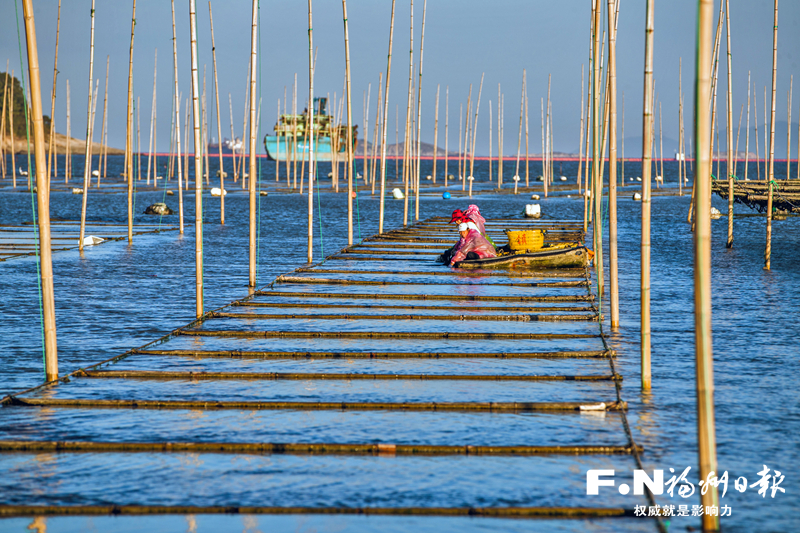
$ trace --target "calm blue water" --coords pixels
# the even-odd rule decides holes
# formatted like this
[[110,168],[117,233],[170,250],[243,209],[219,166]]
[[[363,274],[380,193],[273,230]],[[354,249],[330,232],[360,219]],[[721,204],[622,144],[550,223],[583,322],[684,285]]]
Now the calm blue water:
[[[611,488],[599,497],[585,496],[586,468],[615,468],[619,479],[630,479],[634,463],[630,457],[531,458],[234,456],[207,454],[7,454],[0,456],[0,501],[5,503],[52,504],[118,503],[389,506],[520,505],[643,505],[643,497],[622,496]],[[774,222],[772,271],[763,271],[765,220],[736,205],[735,247],[725,249],[726,219],[713,222],[713,312],[718,460],[732,480],[722,503],[732,507],[732,516],[722,520],[726,531],[792,532],[800,529],[796,512],[800,507],[800,403],[798,399],[800,298],[800,228],[797,217]],[[432,443],[543,444],[561,443],[625,444],[620,415],[607,412],[604,417],[534,413],[510,415],[451,414],[445,422],[429,413],[254,412],[105,411],[101,419],[76,409],[25,411],[0,408],[0,438],[87,440],[172,440],[247,441],[306,442],[379,441]],[[633,186],[619,193],[621,329],[612,336],[633,436],[646,450],[643,459],[646,469],[697,469],[693,331],[692,236],[686,223],[689,196],[657,196],[653,198],[652,265],[653,391],[642,395],[639,386],[639,203],[631,200]],[[170,232],[136,238],[132,247],[120,241],[54,256],[60,370],[64,374],[149,342],[194,319],[194,281],[193,192],[186,197],[186,235]],[[119,531],[217,531],[221,530],[372,531],[655,531],[654,522],[643,519],[567,521],[369,517],[192,516],[124,518],[47,518],[48,531],[114,530]],[[492,383],[412,384],[356,382],[180,383],[77,380],[52,392],[55,397],[159,397],[233,393],[245,400],[264,394],[293,399],[369,395],[391,400],[402,397],[423,400],[514,398],[523,388],[512,383]],[[43,376],[35,259],[25,258],[0,262],[0,348],[0,395],[37,385]],[[205,195],[204,264],[207,310],[247,295],[247,196],[231,182],[226,200],[226,226],[219,226],[218,199]],[[261,199],[260,286],[306,262],[306,197],[273,193]],[[322,227],[315,222],[316,259],[346,245],[346,197],[325,192],[321,195]],[[124,360],[117,368],[185,369],[271,371],[278,362],[180,359]],[[534,401],[606,398],[614,392],[608,385],[535,383],[524,386],[525,397]],[[527,360],[464,360],[447,362],[448,370],[460,373],[529,373]],[[0,225],[32,220],[30,195],[8,190],[6,180],[0,193]],[[89,220],[125,222],[126,198],[117,193],[89,195]],[[483,194],[473,199],[487,218],[519,216],[529,197]],[[785,492],[763,498],[753,488],[736,493],[732,479],[743,475],[753,484],[764,465],[783,474]],[[535,360],[536,372],[601,374],[609,371],[605,360]],[[361,371],[437,372],[442,362],[427,360],[355,361]],[[581,219],[583,203],[574,192],[540,200],[545,216],[561,219]],[[78,219],[80,197],[53,186],[51,217]],[[420,218],[445,215],[471,201],[428,196],[421,198]],[[361,236],[377,232],[377,199],[363,193],[358,203]],[[178,338],[167,346],[227,349],[239,340]],[[388,229],[402,223],[402,201],[386,200]],[[350,371],[353,365],[341,360],[313,361],[314,371]],[[138,187],[135,212],[166,196]],[[31,519],[0,519],[0,531],[25,531]],[[289,349],[292,340],[259,340],[251,349]],[[282,361],[278,371],[311,371],[309,361]],[[578,293],[574,288],[518,289],[520,294]],[[699,526],[698,518],[674,518],[670,532]],[[659,504],[698,504],[697,492],[690,499],[658,497]],[[543,349],[573,349],[575,341],[550,341]],[[666,163],[666,185],[675,185],[677,166]],[[268,163],[264,182],[268,190],[274,185],[274,163]],[[443,341],[421,341],[407,349],[426,350]],[[571,323],[570,331],[591,332],[590,323]],[[565,162],[559,174],[576,176],[576,165]],[[640,175],[637,165],[626,162],[626,177]],[[487,173],[486,162],[479,162],[477,182]],[[533,324],[556,332],[564,324]],[[445,288],[421,286],[415,290],[437,293]],[[137,214],[136,222],[151,222],[158,218]],[[714,205],[725,213],[725,201],[714,197]],[[172,208],[177,207],[177,195],[165,197]],[[493,322],[480,322],[480,331],[489,331]],[[507,163],[505,175],[513,176],[514,163]],[[404,268],[400,262],[387,262],[392,270]],[[366,342],[351,347],[375,350]],[[593,340],[584,349],[598,349]]]

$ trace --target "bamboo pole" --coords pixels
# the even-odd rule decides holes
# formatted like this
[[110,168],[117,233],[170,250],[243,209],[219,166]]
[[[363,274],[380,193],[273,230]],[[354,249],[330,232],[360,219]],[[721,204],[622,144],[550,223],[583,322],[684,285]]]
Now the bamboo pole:
[[5,148],[6,138],[6,117],[8,109],[8,82],[10,78],[9,73],[9,61],[7,58],[7,64],[4,76],[4,84],[3,95],[2,114],[0,117],[0,155],[1,163],[0,167],[2,170],[2,178],[6,179],[6,152]]
[[726,36],[727,42],[726,46],[727,58],[727,149],[726,168],[728,187],[728,233],[726,247],[730,249],[733,245],[733,219],[734,197],[734,173],[732,172],[733,162],[733,126],[732,79],[732,61],[730,29],[730,4],[729,0],[725,0],[726,28]]
[[[85,234],[87,197],[89,183],[90,169],[90,155],[91,139],[90,124],[91,118],[93,69],[94,37],[95,0],[92,0],[92,5],[90,15],[91,24],[90,29],[89,88],[89,92],[87,108],[87,129],[85,151],[85,162],[82,198],[81,220],[79,236],[79,250],[83,252],[83,242]],[[12,166],[14,166],[13,155],[13,98],[11,98],[12,108],[11,114],[12,122]],[[16,182],[13,186],[16,187]]]
[[524,70],[523,75],[524,94],[525,110],[525,142],[526,150],[525,154],[526,166],[526,187],[529,187],[530,168],[529,165],[530,160],[529,153],[529,134],[528,111],[528,105],[527,86],[526,73]]
[[421,160],[420,156],[421,144],[421,118],[422,114],[421,105],[421,88],[423,73],[423,58],[427,0],[423,1],[423,14],[421,32],[419,62],[419,69],[417,87],[418,94],[417,101],[417,125],[416,143],[416,167],[415,178],[416,182],[415,191],[415,221],[419,220],[420,175],[421,169]]
[[733,175],[736,176],[738,175],[738,151],[740,134],[742,117],[743,115],[744,105],[742,105],[740,111],[740,115],[737,128],[736,143],[735,145],[734,156]]
[[497,116],[497,132],[498,136],[497,140],[498,144],[498,168],[497,173],[498,189],[502,189],[503,169],[503,157],[501,123],[502,112],[501,107],[501,101],[502,97],[501,90],[501,84],[498,82],[498,98],[497,103],[498,107]]
[[678,170],[679,197],[683,195],[682,189],[683,185],[683,177],[681,169],[682,162],[685,158],[685,154],[683,150],[683,140],[684,136],[683,123],[683,104],[682,81],[682,56],[679,59],[679,91],[678,95],[679,101],[679,111],[678,116],[679,130],[678,151],[679,149]]
[[[179,93],[178,76],[177,43],[176,36],[175,21],[174,0],[171,0],[173,39],[173,66],[174,88],[174,109],[175,135],[177,146],[178,193],[179,199],[179,232],[182,236],[184,232],[183,186],[182,180],[183,180],[180,156],[181,147],[180,140],[180,100],[182,95]],[[185,166],[187,175],[186,182],[188,185],[188,160]],[[185,144],[188,158],[188,140]],[[157,167],[154,175],[158,175]],[[185,130],[188,136],[188,126]],[[188,112],[185,114],[188,121]]]
[[583,89],[584,81],[584,66],[582,63],[581,68],[581,111],[580,122],[579,145],[579,159],[577,181],[578,193],[582,195],[582,176],[583,154],[583,139],[584,117],[584,93]]
[[[446,189],[448,184],[449,162],[449,84],[446,88],[446,103],[445,136],[445,161],[444,184]],[[491,159],[490,161],[490,170],[491,168]],[[491,152],[490,154],[490,160],[491,158]],[[491,139],[490,142],[491,145]]]
[[[369,145],[369,107],[372,102],[372,82],[367,83],[367,89],[364,93],[364,100],[362,104],[361,111],[364,117],[364,146],[361,152],[363,154],[361,157],[361,172],[363,172],[364,180],[364,184],[367,185],[369,181],[369,161],[367,158],[367,148]],[[358,179],[356,176],[356,185],[358,185]],[[375,139],[373,138],[372,142],[375,143]]]
[[[347,188],[347,232],[348,246],[353,245],[353,232],[354,228],[353,217],[353,181],[354,177],[353,128],[353,123],[351,103],[352,90],[350,60],[349,33],[349,28],[346,4],[346,0],[342,0],[345,47],[345,81],[347,116],[346,164]],[[383,201],[385,178],[382,173],[381,203]],[[382,231],[383,211],[383,204],[381,204],[380,220],[379,224]],[[312,261],[310,244],[309,243],[308,262]],[[389,67],[387,67],[387,99],[388,95]],[[389,61],[391,61],[391,36],[390,39],[390,48]],[[309,233],[311,230],[311,222],[309,218]],[[311,0],[309,0],[309,12],[311,9]],[[394,7],[391,15],[393,20]],[[309,26],[311,21],[309,17]],[[383,165],[385,165],[385,156]]]
[[764,166],[764,170],[765,180],[769,181],[768,180],[768,155],[767,155],[769,143],[768,142],[768,132],[767,101],[766,86],[764,86],[764,111],[763,115],[764,119],[764,125],[763,129],[764,135],[764,147],[765,153]]
[[664,162],[663,147],[663,112],[662,103],[663,102],[659,101],[659,138],[660,148],[659,147],[660,154],[660,178],[658,186],[659,187],[664,184],[664,170],[663,166]]
[[404,153],[403,178],[405,187],[404,196],[403,223],[404,227],[408,225],[408,206],[409,186],[410,176],[408,166],[408,158],[411,142],[411,130],[410,126],[412,113],[413,101],[413,69],[414,65],[413,56],[413,23],[414,17],[413,0],[410,0],[410,31],[409,74],[406,119],[404,133]]
[[[11,143],[12,174],[12,187],[16,190],[16,175],[17,171],[15,161],[15,146],[16,148],[13,122],[14,112],[14,70],[12,69],[11,79],[12,79],[11,85],[9,88],[9,104],[10,108],[9,119]],[[91,79],[90,81],[90,99],[91,97]]]
[[373,133],[373,143],[371,157],[370,179],[371,193],[374,197],[375,191],[376,174],[377,170],[376,166],[377,150],[379,143],[379,139],[380,121],[382,113],[382,88],[383,73],[379,71],[379,83],[376,107],[376,114]]
[[128,95],[127,100],[126,147],[128,155],[126,169],[127,192],[128,208],[128,243],[132,245],[133,229],[133,183],[134,179],[133,172],[133,131],[132,127],[134,102],[133,97],[133,56],[134,40],[135,18],[136,0],[133,0],[131,31],[131,36],[129,52]]
[[[698,30],[695,101],[695,129],[697,166],[695,180],[696,225],[694,243],[694,303],[696,358],[696,381],[698,416],[698,439],[700,478],[707,479],[711,472],[717,472],[714,409],[713,362],[711,324],[711,279],[710,176],[711,172],[710,149],[710,128],[708,123],[710,83],[710,43],[713,8],[713,0],[699,0],[698,5]],[[717,506],[719,502],[717,487],[710,484],[700,497],[703,506]],[[717,531],[719,527],[719,518],[704,512],[702,521],[703,531]]]
[[[50,181],[53,175],[53,162],[58,163],[54,152],[55,144],[55,108],[58,66],[58,55],[60,35],[60,20],[61,0],[59,0],[57,11],[57,24],[55,48],[52,91],[51,92],[50,125],[48,149],[47,160],[47,179],[48,189],[49,191]],[[2,163],[5,167],[5,158]]]
[[551,109],[550,104],[551,78],[551,74],[548,74],[548,90],[547,94],[545,126],[546,128],[546,146],[545,150],[546,152],[545,159],[547,167],[545,172],[544,187],[544,193],[545,199],[548,195],[548,183],[552,178],[550,171],[551,157],[550,159],[551,145],[550,120],[550,111]]
[[778,0],[774,0],[773,48],[772,75],[772,89],[770,119],[769,162],[769,171],[767,176],[768,184],[767,217],[766,236],[765,259],[764,270],[770,270],[771,266],[771,250],[773,203],[773,185],[775,184],[774,165],[775,116],[776,112],[777,59],[778,31]]
[[790,88],[788,93],[787,114],[787,170],[786,179],[789,180],[791,173],[791,109],[792,103],[793,81],[793,74],[790,77]]
[[462,155],[463,159],[462,168],[463,172],[462,187],[462,191],[466,191],[466,185],[468,180],[467,171],[467,166],[468,148],[470,144],[471,119],[472,105],[471,95],[472,91],[472,85],[471,83],[468,95],[466,115],[464,130],[464,142]]
[[750,71],[748,71],[748,90],[747,105],[748,111],[746,119],[746,138],[744,176],[745,181],[749,180],[748,179],[749,155],[749,150],[750,136],[749,132],[750,118],[751,100],[751,96]]
[[[439,104],[440,84],[437,85],[435,112],[434,145],[433,152],[432,175],[432,181],[435,185],[436,181],[437,169],[438,145],[438,132],[439,110]],[[490,113],[491,111],[491,103],[490,105]],[[491,130],[491,124],[490,127]],[[491,146],[491,140],[490,143]],[[490,166],[491,169],[491,163]]]
[[70,98],[70,90],[69,81],[67,78],[66,83],[66,107],[67,105],[66,114],[66,138],[65,171],[65,183],[68,183],[70,178],[71,178],[72,172],[71,127],[71,118],[70,111],[71,107]]
[[[155,51],[154,68],[153,97],[151,107],[150,134],[149,136],[148,149],[147,168],[146,181],[147,185],[150,185],[151,167],[154,144],[153,144],[155,112],[156,106],[156,90],[157,68],[157,47]],[[154,187],[157,186],[157,180],[154,179]],[[157,173],[157,167],[155,170],[154,178]]]
[[641,261],[641,368],[642,390],[651,390],[651,370],[650,365],[651,351],[650,306],[650,253],[651,249],[650,230],[651,184],[651,143],[653,100],[653,43],[654,21],[654,0],[646,0],[645,64],[644,83],[643,147],[642,164],[642,206]]
[[[137,97],[135,109],[136,111],[136,127],[137,131],[136,148],[137,179],[141,181],[141,146],[140,123],[140,105],[141,97]],[[99,183],[100,165],[102,158],[102,146],[98,163],[98,181]],[[102,141],[102,134],[101,136],[101,143]]]
[[[188,148],[189,144],[189,134],[190,130],[189,123],[190,114],[189,109],[189,97],[185,101],[185,108],[184,115],[185,119],[184,126],[184,142],[183,146],[184,158],[183,169],[186,174],[184,181],[184,187],[187,192],[189,188],[189,152]],[[181,156],[179,148],[175,153],[175,158],[178,159],[178,163],[179,165]],[[175,134],[177,139],[179,137],[180,130],[176,126]],[[179,96],[182,100],[182,91]],[[179,143],[176,140],[176,148]]]
[[203,303],[204,284],[203,279],[203,221],[202,188],[203,165],[200,134],[201,120],[199,102],[199,94],[196,7],[196,0],[190,0],[190,48],[191,62],[192,108],[194,139],[195,201],[195,256],[196,278],[196,317],[200,318],[204,314]]
[[206,185],[210,186],[210,178],[209,171],[210,167],[209,163],[208,146],[208,125],[206,81],[206,65],[204,65],[203,74],[203,83],[201,101],[202,130],[201,131],[201,151],[205,161],[204,170],[205,168],[204,176],[206,181]]
[[521,153],[522,129],[523,125],[525,94],[525,88],[524,84],[525,80],[525,69],[523,69],[523,80],[521,94],[520,114],[518,138],[518,147],[516,161],[514,181],[515,181],[514,194],[518,194],[518,184],[520,179],[519,172],[519,165]]
[[462,140],[463,113],[463,104],[459,104],[459,125],[458,132],[459,130],[458,153],[458,173],[459,181],[463,179],[461,152]]
[[[249,172],[250,176],[249,183],[249,287],[254,290],[256,286],[257,234],[256,175],[256,137],[257,133],[256,118],[256,94],[258,39],[258,0],[252,0],[252,17],[249,83],[250,88],[249,111],[250,124],[249,147],[250,156],[249,161]],[[312,191],[311,185],[309,186],[309,195]],[[216,66],[215,71],[215,85],[216,83]],[[310,108],[314,106],[312,101]]]
[[247,123],[248,125],[250,88],[250,75],[251,65],[249,61],[247,72],[248,71],[246,86],[245,96],[243,104],[243,124],[242,133],[243,133],[241,145],[242,145],[241,152],[238,163],[240,166],[239,173],[242,180],[242,189],[247,189],[247,172],[245,172],[244,159],[245,161],[245,140],[248,134]]
[[[595,258],[594,263],[598,289],[598,298],[604,294],[603,272],[602,229],[601,205],[600,201],[603,189],[600,165],[600,159],[603,155],[601,149],[600,112],[601,73],[600,48],[600,35],[602,6],[599,0],[595,0],[594,19],[594,46],[593,50],[594,62],[592,85],[592,152],[593,156],[592,177],[592,202],[594,206],[593,239],[593,246],[595,250]],[[547,182],[549,178],[545,177],[545,196],[547,193]],[[549,82],[548,84],[548,106],[549,102]]]
[[541,140],[542,150],[541,155],[542,177],[543,180],[546,184],[547,168],[546,162],[545,137],[545,125],[544,102],[544,98],[540,98],[541,118]]
[[34,149],[36,165],[36,190],[38,214],[40,278],[42,295],[42,326],[44,337],[45,365],[45,379],[50,382],[58,378],[57,342],[51,250],[49,195],[41,91],[37,44],[32,0],[22,0],[25,27],[31,98]]
[[[761,171],[760,162],[759,137],[758,132],[758,125],[757,110],[758,106],[755,82],[753,84],[754,99],[753,97],[754,123],[754,133],[756,145],[756,160],[757,180],[760,180],[760,169]],[[766,145],[765,147],[765,153],[766,151]]]
[[[293,180],[292,188],[297,189],[297,73],[295,73],[294,77],[293,92],[292,117],[293,131],[292,162],[292,174]],[[234,159],[234,167],[236,170],[236,164]],[[236,172],[234,175],[236,181]]]
[[[309,105],[309,120],[310,136],[307,131],[310,145],[309,154],[310,159],[309,164],[308,211],[308,263],[311,263],[313,259],[313,199],[314,165],[314,77],[315,64],[313,45],[312,6],[312,0],[308,0],[308,29],[309,51],[309,93],[308,97]],[[258,0],[254,0],[254,8],[258,4]],[[351,107],[348,104],[348,113]],[[346,18],[346,9],[345,11],[345,20]]]
[[482,87],[484,79],[484,73],[482,73],[481,81],[479,87],[479,91],[472,131],[472,142],[470,158],[470,174],[468,178],[470,182],[469,187],[469,197],[472,197],[472,187],[474,179],[474,167],[475,145],[477,134],[477,127],[479,115],[479,111],[482,93]]
[[[718,63],[718,57],[723,19],[723,2],[720,0],[719,12],[712,54],[711,74],[712,78],[709,96],[711,119],[710,133],[711,159],[713,166],[713,136],[716,124],[716,96]],[[693,183],[692,192],[692,200],[687,219],[688,222],[692,222],[696,184],[696,178]]]
[[624,117],[624,113],[625,105],[624,90],[622,96],[622,108],[621,141],[621,166],[620,173],[621,171],[620,182],[624,187],[624,166],[625,162],[624,151],[624,126],[625,122]]
[[493,182],[492,173],[492,135],[493,131],[492,112],[492,102],[490,99],[488,103],[489,115],[489,176],[489,182],[491,183]]
[[608,187],[609,205],[609,265],[611,326],[613,330],[619,328],[619,290],[618,257],[617,198],[617,136],[616,132],[617,122],[616,51],[616,38],[619,2],[615,0],[608,0],[608,10],[609,42],[608,63],[609,117],[610,121],[609,130],[609,172]]

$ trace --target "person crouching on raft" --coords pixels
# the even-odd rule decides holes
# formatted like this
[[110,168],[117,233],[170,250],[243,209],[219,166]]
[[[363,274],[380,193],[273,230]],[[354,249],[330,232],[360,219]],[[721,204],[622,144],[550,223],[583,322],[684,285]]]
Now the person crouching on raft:
[[471,260],[496,257],[495,247],[487,241],[479,231],[470,227],[470,221],[463,219],[459,222],[458,229],[461,238],[452,250],[449,265],[453,266],[458,262],[465,260]]

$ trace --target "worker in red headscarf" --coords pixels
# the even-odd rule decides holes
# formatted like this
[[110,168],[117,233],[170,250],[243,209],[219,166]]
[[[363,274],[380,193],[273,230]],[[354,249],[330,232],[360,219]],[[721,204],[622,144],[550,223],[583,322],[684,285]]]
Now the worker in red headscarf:
[[461,238],[452,250],[449,260],[449,265],[453,266],[460,261],[496,257],[495,247],[476,229],[471,228],[469,223],[470,219],[462,218],[458,226],[458,230]]

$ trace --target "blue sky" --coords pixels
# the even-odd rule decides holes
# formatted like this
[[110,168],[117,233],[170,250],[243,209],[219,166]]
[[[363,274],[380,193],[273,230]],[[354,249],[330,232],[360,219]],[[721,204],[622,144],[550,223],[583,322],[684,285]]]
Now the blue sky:
[[[505,154],[516,152],[522,72],[527,68],[531,151],[538,151],[541,143],[540,99],[546,96],[548,74],[552,74],[552,99],[556,150],[574,151],[578,144],[581,92],[581,64],[588,66],[590,0],[496,0],[430,0],[427,13],[422,86],[423,141],[432,142],[436,88],[440,85],[440,143],[444,144],[445,88],[450,87],[450,146],[456,145],[459,104],[465,103],[471,82],[475,99],[482,72],[485,76],[478,129],[477,152],[488,153],[488,104],[491,99],[496,130],[498,82],[505,98]],[[307,1],[261,1],[261,62],[262,132],[272,131],[279,101],[298,73],[298,96],[304,104],[308,81]],[[134,56],[134,93],[142,99],[140,112],[143,150],[148,140],[153,81],[154,53],[158,47],[158,149],[168,149],[172,85],[172,33],[169,1],[138,0]],[[691,116],[696,17],[696,1],[672,0],[655,4],[655,87],[663,104],[665,137],[677,139],[678,61],[682,56],[686,115]],[[765,0],[731,0],[734,116],[746,101],[748,69],[759,91],[759,118],[763,121],[763,87],[771,85],[772,27],[772,2]],[[229,136],[228,92],[232,95],[235,132],[241,136],[250,42],[251,3],[243,0],[212,1],[218,60],[223,136]],[[379,73],[386,70],[390,0],[349,0],[348,7],[353,85],[353,115],[356,123],[363,125],[363,94],[372,82],[370,124],[374,119]],[[123,147],[131,1],[96,0],[95,78],[104,81],[106,56],[110,56],[109,105],[110,145]],[[66,108],[65,83],[71,81],[72,131],[84,136],[88,95],[90,0],[68,0],[62,6],[56,128],[64,133]],[[625,138],[641,136],[645,0],[622,0],[618,36],[618,87],[620,99],[625,92]],[[317,95],[342,95],[344,68],[342,5],[340,1],[318,0],[314,4],[314,43],[318,53],[315,87]],[[800,2],[780,3],[777,116],[785,122],[789,76],[798,73]],[[403,121],[408,83],[409,37],[409,0],[397,0],[390,93],[389,141],[394,142],[394,109],[397,104]],[[51,90],[58,0],[41,0],[34,2],[44,94]],[[191,91],[187,0],[176,1],[180,90],[187,99]],[[13,5],[6,1],[0,21],[0,60],[5,56],[19,73],[19,55]],[[213,87],[208,2],[197,3],[201,76],[206,64],[210,112]],[[423,1],[415,0],[415,63],[418,59]],[[800,116],[800,78],[794,101],[792,123]],[[727,89],[725,64],[721,65],[721,93]],[[634,146],[626,146],[626,155],[633,155]],[[719,113],[724,113],[724,99],[720,99]],[[785,140],[785,130],[776,134]]]

